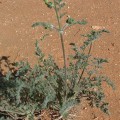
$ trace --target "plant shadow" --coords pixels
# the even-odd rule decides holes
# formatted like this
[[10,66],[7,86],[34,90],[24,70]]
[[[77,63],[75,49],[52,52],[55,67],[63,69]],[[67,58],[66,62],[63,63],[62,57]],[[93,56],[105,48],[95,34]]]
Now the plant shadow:
[[1,56],[0,59],[0,92],[3,91],[5,92],[6,89],[10,87],[13,87],[15,85],[11,84],[11,81],[5,79],[7,74],[9,73],[7,72],[11,72],[13,75],[15,72],[15,62],[13,62],[10,60],[10,56]]

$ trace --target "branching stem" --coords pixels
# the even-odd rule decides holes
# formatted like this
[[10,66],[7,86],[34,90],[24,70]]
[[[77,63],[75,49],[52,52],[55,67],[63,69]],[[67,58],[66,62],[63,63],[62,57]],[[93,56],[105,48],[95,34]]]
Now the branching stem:
[[[84,67],[79,78],[78,84],[82,78],[83,75],[86,67],[85,65]],[[88,58],[87,56],[86,62],[88,62],[88,59],[92,48],[92,44],[91,42],[90,47],[88,53]]]

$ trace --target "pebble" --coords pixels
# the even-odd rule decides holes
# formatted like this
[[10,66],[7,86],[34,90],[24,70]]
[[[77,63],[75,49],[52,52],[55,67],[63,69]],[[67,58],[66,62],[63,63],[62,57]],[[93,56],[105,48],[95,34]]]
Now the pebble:
[[93,119],[95,120],[99,120],[99,118],[97,117],[95,118]]
[[97,30],[101,30],[106,28],[103,26],[92,26],[91,25],[92,29]]

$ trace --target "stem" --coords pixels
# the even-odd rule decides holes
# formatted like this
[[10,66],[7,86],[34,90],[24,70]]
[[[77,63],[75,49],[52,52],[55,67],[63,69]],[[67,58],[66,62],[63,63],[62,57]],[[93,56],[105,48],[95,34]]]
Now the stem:
[[[84,67],[81,73],[78,83],[79,83],[82,78],[83,75],[86,67]],[[89,56],[92,48],[92,44],[91,42],[90,47],[88,52],[88,56]],[[85,62],[88,62],[88,58],[87,58]]]
[[15,111],[3,110],[5,109],[1,110],[3,108],[0,108],[0,113],[2,113],[6,112],[6,114],[10,115],[11,114],[15,114],[23,116],[25,116],[27,114]]
[[61,27],[61,25],[58,13],[56,5],[55,0],[54,1],[54,3],[55,7],[54,7],[57,19],[59,28],[59,33],[61,42],[63,55],[64,65],[65,79],[65,99],[66,101],[67,93],[67,82],[66,84],[67,76],[67,69],[66,60],[65,49],[64,44],[63,31]]

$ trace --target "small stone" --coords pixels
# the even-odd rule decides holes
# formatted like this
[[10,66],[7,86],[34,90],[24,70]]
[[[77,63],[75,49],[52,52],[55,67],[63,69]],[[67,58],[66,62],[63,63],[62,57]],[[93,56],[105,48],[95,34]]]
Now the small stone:
[[82,109],[87,110],[87,107],[85,107]]
[[92,26],[92,29],[97,30],[101,30],[106,28],[102,26],[101,26]]
[[99,118],[97,117],[95,117],[94,120],[99,120]]

